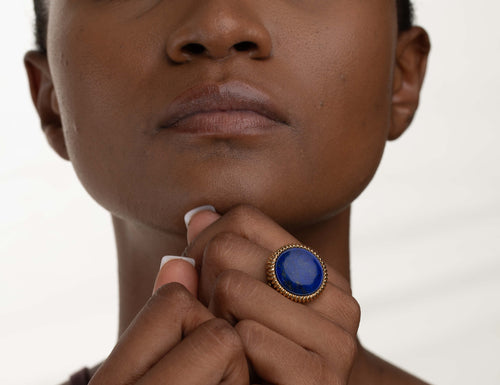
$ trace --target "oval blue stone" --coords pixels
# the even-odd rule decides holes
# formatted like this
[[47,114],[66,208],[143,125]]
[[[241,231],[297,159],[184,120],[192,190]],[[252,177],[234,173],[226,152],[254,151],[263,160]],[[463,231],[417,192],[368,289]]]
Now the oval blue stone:
[[320,262],[315,255],[307,250],[300,248],[290,248],[281,253],[277,259],[275,265],[275,271],[277,279],[284,289],[296,295],[303,296],[311,295],[321,287],[324,273]]

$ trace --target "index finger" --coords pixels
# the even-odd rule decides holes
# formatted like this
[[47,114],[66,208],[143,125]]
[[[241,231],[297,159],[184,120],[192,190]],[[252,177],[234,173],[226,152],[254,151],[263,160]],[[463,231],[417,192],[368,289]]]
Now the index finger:
[[[190,242],[183,254],[195,259],[198,270],[203,269],[204,252],[216,250],[219,260],[225,261],[218,266],[212,266],[211,269],[219,270],[221,268],[243,271],[257,279],[266,282],[265,273],[268,259],[274,251],[287,244],[303,244],[300,241],[259,210],[249,205],[239,205],[222,216],[209,211],[196,213],[188,224],[188,234],[192,225],[196,228],[194,239]],[[333,269],[327,263],[328,269],[329,282],[346,292],[351,293],[350,284],[342,275]]]
[[[241,205],[235,207],[197,234],[197,235],[190,243],[184,252],[184,255],[194,258],[198,266],[202,263],[203,253],[206,246],[212,238],[221,233],[233,233],[247,239],[263,248],[271,251],[279,248],[287,244],[296,243],[300,243],[297,239],[276,223],[257,209],[248,205]],[[188,226],[194,226],[199,227],[197,222],[206,220],[200,213],[192,218]]]

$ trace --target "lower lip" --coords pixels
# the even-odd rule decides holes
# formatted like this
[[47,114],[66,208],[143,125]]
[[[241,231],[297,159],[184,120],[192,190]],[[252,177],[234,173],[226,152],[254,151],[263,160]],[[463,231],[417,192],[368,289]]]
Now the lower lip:
[[170,126],[160,128],[167,130],[171,130],[182,133],[210,136],[221,136],[225,137],[247,135],[260,135],[269,131],[283,124],[275,121],[255,112],[246,110],[244,111],[218,111],[214,112],[198,113],[182,119]]

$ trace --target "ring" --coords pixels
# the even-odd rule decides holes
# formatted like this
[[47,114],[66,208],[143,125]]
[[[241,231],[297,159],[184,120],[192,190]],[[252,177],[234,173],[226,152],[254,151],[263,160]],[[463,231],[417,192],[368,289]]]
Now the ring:
[[305,303],[313,300],[322,292],[326,285],[328,279],[326,265],[316,252],[310,248],[299,244],[291,244],[282,247],[274,252],[269,259],[267,266],[267,276],[268,284],[286,297],[296,302]]

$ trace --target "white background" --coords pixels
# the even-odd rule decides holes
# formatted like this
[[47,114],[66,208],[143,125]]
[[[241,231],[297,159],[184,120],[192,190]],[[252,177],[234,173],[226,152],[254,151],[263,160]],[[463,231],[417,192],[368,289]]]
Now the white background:
[[[416,1],[419,23],[427,28],[432,38],[433,48],[420,110],[412,127],[401,139],[389,145],[377,177],[354,206],[352,249],[352,271],[354,292],[362,307],[361,340],[365,345],[385,358],[433,383],[440,384],[500,384],[500,157],[499,77],[500,55],[499,3],[492,0]],[[117,331],[117,299],[115,254],[111,224],[107,213],[88,197],[74,175],[70,164],[59,159],[45,143],[29,95],[21,55],[33,45],[31,0],[2,1],[0,8],[1,70],[0,77],[0,265],[0,384],[57,384],[83,365],[92,365],[105,357],[114,344]]]

